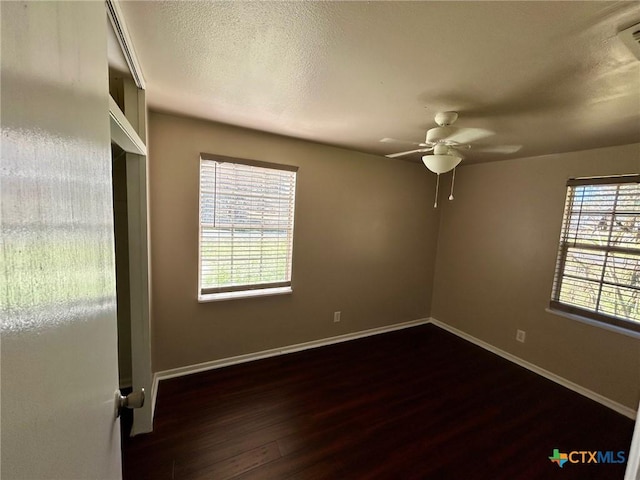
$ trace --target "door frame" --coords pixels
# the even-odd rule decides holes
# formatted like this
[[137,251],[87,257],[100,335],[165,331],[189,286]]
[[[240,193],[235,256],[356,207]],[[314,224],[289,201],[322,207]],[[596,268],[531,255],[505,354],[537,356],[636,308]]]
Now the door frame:
[[153,407],[155,396],[154,385],[152,376],[150,322],[151,316],[149,221],[147,137],[147,111],[144,79],[117,0],[106,0],[107,14],[129,67],[133,80],[124,79],[124,113],[111,97],[109,111],[111,131],[111,140],[126,152],[127,202],[131,335],[132,387],[134,391],[145,389],[147,400],[142,408],[134,410],[134,418],[131,435],[151,432],[153,428]]

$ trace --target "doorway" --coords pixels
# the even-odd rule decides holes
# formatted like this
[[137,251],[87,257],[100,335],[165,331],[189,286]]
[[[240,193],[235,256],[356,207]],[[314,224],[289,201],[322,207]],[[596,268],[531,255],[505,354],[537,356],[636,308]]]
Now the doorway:
[[118,146],[112,143],[112,179],[115,246],[117,308],[119,385],[121,390],[125,388],[131,388],[132,384],[131,345],[131,326],[130,303],[128,229],[127,201],[126,163],[125,152]]
[[[130,292],[128,228],[127,201],[126,152],[116,144],[111,143],[113,210],[114,224],[117,310],[118,354],[119,380],[119,386],[122,396],[132,392],[132,356],[131,333],[131,305]],[[123,437],[129,436],[133,420],[132,411],[126,410],[121,413],[121,432]]]

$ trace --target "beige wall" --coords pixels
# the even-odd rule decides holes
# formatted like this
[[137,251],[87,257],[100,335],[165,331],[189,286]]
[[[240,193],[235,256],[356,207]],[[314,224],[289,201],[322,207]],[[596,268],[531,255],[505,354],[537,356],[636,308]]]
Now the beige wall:
[[[640,172],[640,144],[461,167],[456,177],[456,202],[443,202],[439,235],[432,313],[433,317],[495,346],[636,410],[640,396],[640,340],[544,312],[550,297],[566,189],[565,182],[570,177]],[[516,329],[526,330],[526,344],[515,342]]]
[[[153,316],[152,329],[154,370],[158,371],[417,319],[429,316],[439,212],[432,209],[433,177],[419,164],[387,159],[326,146],[228,126],[152,112],[149,127]],[[299,165],[296,206],[292,295],[203,303],[197,303],[198,219],[199,152]],[[342,311],[342,322],[333,324],[333,311]]]
[[[431,209],[434,178],[419,164],[390,160],[326,146],[223,125],[152,112],[150,119],[150,174],[153,293],[153,360],[155,372],[179,367],[431,316],[508,352],[634,409],[640,397],[640,340],[544,312],[551,290],[567,177],[636,172],[640,170],[640,144],[462,167],[457,172],[455,202],[445,201],[450,178],[445,178],[440,209]],[[198,169],[200,152],[299,165],[292,295],[198,304],[197,299]],[[528,332],[525,344],[514,341],[516,328]],[[342,310],[342,323],[331,322],[334,310]]]

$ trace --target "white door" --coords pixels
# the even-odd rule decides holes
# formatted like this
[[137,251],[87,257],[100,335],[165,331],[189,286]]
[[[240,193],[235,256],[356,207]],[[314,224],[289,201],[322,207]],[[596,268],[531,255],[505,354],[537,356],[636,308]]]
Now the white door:
[[1,386],[2,479],[121,479],[119,423],[113,419],[114,395],[118,385],[113,223],[111,188],[105,9],[104,2],[60,2],[0,2],[1,28],[1,120],[2,132],[0,180],[2,242],[0,266],[0,299],[2,311]]

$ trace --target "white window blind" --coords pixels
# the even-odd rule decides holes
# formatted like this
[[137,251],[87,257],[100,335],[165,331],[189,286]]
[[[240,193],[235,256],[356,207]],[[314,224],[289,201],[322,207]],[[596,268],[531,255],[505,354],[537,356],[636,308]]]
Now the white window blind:
[[640,331],[640,175],[630,175],[621,177],[573,179],[567,183],[567,192],[551,307],[636,331]]
[[296,178],[297,167],[221,157],[202,154],[200,162],[200,296],[218,293],[291,287],[292,256]]

